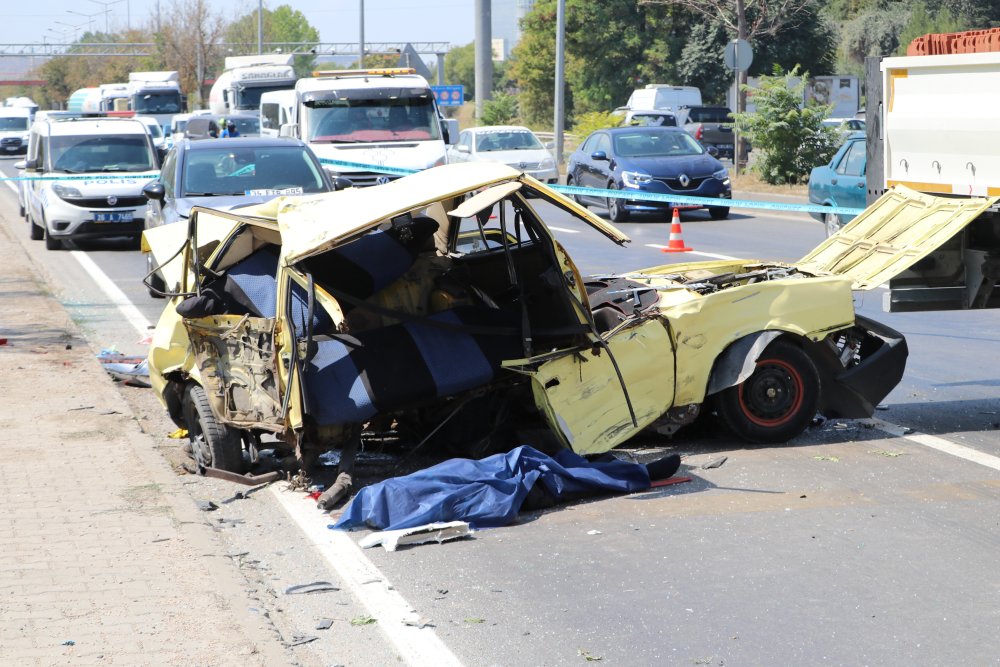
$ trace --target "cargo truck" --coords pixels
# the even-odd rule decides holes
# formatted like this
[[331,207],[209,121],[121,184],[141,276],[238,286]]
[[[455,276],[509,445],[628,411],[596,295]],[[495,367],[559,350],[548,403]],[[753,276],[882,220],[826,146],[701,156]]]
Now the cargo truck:
[[261,55],[225,57],[225,69],[212,86],[209,96],[209,108],[214,114],[227,115],[237,112],[259,111],[262,94],[274,91],[293,89],[297,78],[293,68],[293,56],[289,54],[265,54]]
[[[458,121],[441,117],[430,84],[411,68],[378,69],[313,72],[313,77],[300,79],[296,82],[292,122],[281,126],[280,135],[300,138],[323,160],[419,171],[446,163],[446,146],[458,140]],[[348,178],[358,186],[376,185],[396,178],[400,175],[359,166],[324,163],[325,168],[337,175]]]
[[177,71],[156,71],[154,72],[133,72],[129,74],[128,86],[129,108],[137,115],[154,117],[166,133],[171,125],[172,116],[183,111],[183,101]]
[[[914,190],[924,198],[929,212],[934,202],[969,203],[962,211],[942,216],[930,226],[934,237],[948,240],[926,255],[919,249],[928,238],[911,238],[908,232],[890,236],[865,251],[870,256],[895,245],[918,260],[890,282],[883,306],[886,311],[920,311],[1000,307],[1000,216],[997,209],[1000,192],[1000,107],[996,103],[996,91],[1000,89],[1000,51],[876,58],[866,61],[867,100],[866,171],[867,199],[870,205],[890,188]],[[898,219],[881,221],[887,230],[900,228]],[[849,224],[841,234],[850,235],[854,231]],[[980,208],[970,205],[981,200]]]

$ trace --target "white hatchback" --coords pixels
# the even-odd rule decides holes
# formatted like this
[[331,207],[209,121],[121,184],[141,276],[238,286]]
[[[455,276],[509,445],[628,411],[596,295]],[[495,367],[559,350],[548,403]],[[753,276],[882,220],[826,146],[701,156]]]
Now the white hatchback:
[[457,143],[449,147],[448,158],[449,163],[472,162],[497,162],[502,163],[529,175],[544,183],[551,184],[558,183],[559,174],[553,157],[547,148],[529,128],[518,126],[485,126],[468,129],[462,132]]

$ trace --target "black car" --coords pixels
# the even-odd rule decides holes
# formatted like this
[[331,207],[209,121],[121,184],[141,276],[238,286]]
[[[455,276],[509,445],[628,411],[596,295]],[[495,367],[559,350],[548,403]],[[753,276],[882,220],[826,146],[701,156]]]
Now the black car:
[[[570,157],[567,169],[567,185],[593,188],[704,197],[731,200],[731,184],[727,169],[707,150],[689,134],[680,128],[632,126],[598,130],[591,134]],[[607,207],[612,222],[625,222],[631,213],[667,211],[672,208],[703,208],[699,206],[662,201],[634,200],[583,195],[575,195],[577,203]],[[729,205],[723,206],[706,206],[712,219],[725,219],[729,213]]]
[[[159,178],[143,187],[143,193],[148,201],[145,222],[146,229],[187,219],[192,206],[202,206],[223,210],[263,202],[280,195],[297,195],[327,192],[335,189],[329,173],[322,168],[314,153],[300,140],[287,138],[258,137],[194,140],[185,138],[172,148],[165,158]],[[162,296],[164,284],[152,265],[151,255],[147,255],[150,295]]]

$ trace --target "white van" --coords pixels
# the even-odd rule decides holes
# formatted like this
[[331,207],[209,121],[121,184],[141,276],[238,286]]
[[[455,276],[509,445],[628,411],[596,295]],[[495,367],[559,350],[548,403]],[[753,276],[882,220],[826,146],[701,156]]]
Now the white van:
[[264,92],[260,98],[260,136],[280,137],[281,126],[293,123],[293,114],[296,98],[296,94],[294,89]]
[[22,154],[26,153],[28,144],[31,115],[31,110],[26,107],[0,107],[0,155]]
[[662,110],[669,109],[676,112],[685,107],[702,105],[702,96],[699,88],[688,86],[675,86],[667,84],[648,84],[645,88],[634,90],[627,103],[628,109],[641,110]]
[[[32,240],[45,239],[47,250],[62,249],[64,239],[129,236],[138,240],[144,228],[143,216],[147,203],[142,191],[143,186],[159,174],[151,136],[142,122],[131,118],[86,118],[55,118],[36,121],[32,126],[27,158],[14,166],[27,171],[27,176],[48,177],[24,181],[25,206]],[[51,176],[66,176],[64,181]]]

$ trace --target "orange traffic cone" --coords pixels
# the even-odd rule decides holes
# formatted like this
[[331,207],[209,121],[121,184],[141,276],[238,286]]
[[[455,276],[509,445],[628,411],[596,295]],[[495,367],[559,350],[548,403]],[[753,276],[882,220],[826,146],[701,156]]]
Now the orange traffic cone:
[[661,249],[662,252],[683,252],[692,251],[694,248],[686,247],[682,238],[682,232],[679,215],[679,210],[674,207],[668,243],[667,247]]

